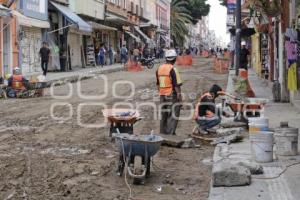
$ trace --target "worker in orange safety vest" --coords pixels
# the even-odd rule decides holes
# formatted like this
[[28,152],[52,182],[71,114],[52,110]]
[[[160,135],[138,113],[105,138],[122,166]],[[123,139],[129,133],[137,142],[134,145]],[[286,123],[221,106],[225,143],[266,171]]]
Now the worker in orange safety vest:
[[171,49],[171,50],[166,51],[166,63],[160,66],[156,72],[157,82],[160,98],[160,110],[161,114],[160,118],[160,133],[162,134],[175,135],[178,122],[178,119],[180,115],[181,104],[182,100],[181,89],[182,81],[178,70],[174,66],[176,62],[177,54],[175,50]]
[[21,74],[21,72],[20,68],[17,67],[13,69],[13,74],[8,80],[8,92],[7,90],[8,97],[14,98],[18,96],[19,93],[22,93],[27,91],[27,89],[26,87],[28,82],[26,78]]

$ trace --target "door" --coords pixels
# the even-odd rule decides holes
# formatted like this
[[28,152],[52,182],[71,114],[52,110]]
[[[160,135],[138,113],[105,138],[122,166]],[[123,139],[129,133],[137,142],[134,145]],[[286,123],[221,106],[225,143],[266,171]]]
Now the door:
[[11,64],[11,49],[10,40],[11,42],[10,33],[10,25],[6,26],[5,24],[3,25],[7,27],[3,30],[3,70],[3,75],[12,73]]

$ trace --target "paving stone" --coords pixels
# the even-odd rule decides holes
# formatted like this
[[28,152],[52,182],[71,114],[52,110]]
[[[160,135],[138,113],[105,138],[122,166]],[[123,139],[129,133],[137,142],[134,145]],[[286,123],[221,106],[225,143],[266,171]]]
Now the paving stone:
[[250,185],[251,181],[251,175],[250,170],[246,167],[232,164],[232,163],[223,161],[214,165],[212,175],[212,183],[214,187],[224,187],[243,186]]

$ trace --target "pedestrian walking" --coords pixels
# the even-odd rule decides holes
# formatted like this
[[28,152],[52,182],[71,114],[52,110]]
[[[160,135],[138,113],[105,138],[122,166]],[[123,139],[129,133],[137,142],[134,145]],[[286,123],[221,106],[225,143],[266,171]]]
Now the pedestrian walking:
[[114,64],[113,63],[114,55],[114,51],[112,45],[109,45],[109,49],[108,52],[110,61],[110,65]]
[[182,82],[180,76],[179,72],[177,70],[174,66],[176,61],[177,55],[175,50],[168,50],[166,53],[166,63],[159,67],[156,73],[157,81],[157,85],[159,89],[160,99],[161,118],[160,123],[160,134],[176,135],[176,130],[181,107],[180,102],[182,102],[181,89]]
[[121,57],[121,63],[124,64],[128,61],[127,60],[128,51],[126,47],[126,45],[123,45],[120,51]]
[[98,55],[99,59],[99,63],[101,66],[102,68],[104,66],[105,62],[105,55],[106,51],[103,45],[102,47],[100,47]]
[[244,41],[242,41],[241,46],[242,46],[240,54],[240,67],[238,68],[248,70],[248,60],[249,60],[248,58],[250,54],[249,50],[246,47],[246,42]]
[[136,47],[133,51],[134,61],[137,62],[138,62],[140,54],[140,50],[137,48]]
[[44,77],[45,76],[47,75],[48,67],[49,60],[50,56],[50,50],[48,46],[48,43],[47,42],[43,42],[43,46],[41,47],[39,52],[41,60],[41,66],[43,73]]

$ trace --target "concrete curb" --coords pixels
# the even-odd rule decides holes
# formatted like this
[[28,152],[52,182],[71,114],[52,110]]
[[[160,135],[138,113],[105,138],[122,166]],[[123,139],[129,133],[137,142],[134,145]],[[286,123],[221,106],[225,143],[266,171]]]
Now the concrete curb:
[[64,77],[48,81],[46,85],[47,88],[51,87],[52,85],[57,86],[65,85],[67,83],[74,83],[80,80],[87,80],[92,78],[96,75],[105,74],[116,73],[114,72],[124,71],[124,66],[121,66],[116,68],[110,69],[104,69],[100,71],[95,71],[90,73],[86,73],[82,75],[77,75],[66,77]]

